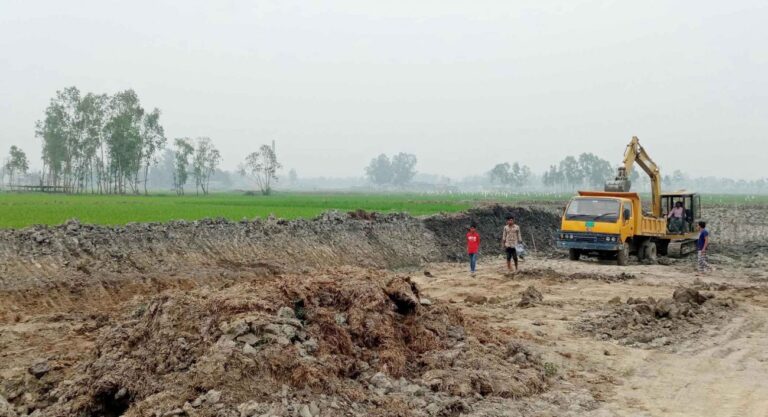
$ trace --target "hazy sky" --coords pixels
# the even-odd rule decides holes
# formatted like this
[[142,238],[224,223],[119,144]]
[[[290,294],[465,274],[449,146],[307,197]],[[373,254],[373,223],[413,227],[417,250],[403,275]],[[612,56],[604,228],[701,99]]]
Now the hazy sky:
[[358,176],[374,155],[404,151],[418,155],[418,171],[458,177],[484,173],[498,162],[522,161],[538,172],[567,155],[590,151],[617,164],[630,137],[636,134],[666,174],[677,168],[692,174],[755,178],[768,176],[764,166],[768,149],[768,8],[766,0],[640,1],[452,0],[198,1],[18,1],[0,0],[0,151],[4,157],[11,144],[20,145],[39,167],[40,140],[34,137],[34,125],[56,90],[73,85],[84,91],[113,93],[130,87],[137,91],[145,108],[160,107],[167,137],[210,136],[223,153],[223,168],[234,169],[246,154],[275,139],[282,163],[302,176]]

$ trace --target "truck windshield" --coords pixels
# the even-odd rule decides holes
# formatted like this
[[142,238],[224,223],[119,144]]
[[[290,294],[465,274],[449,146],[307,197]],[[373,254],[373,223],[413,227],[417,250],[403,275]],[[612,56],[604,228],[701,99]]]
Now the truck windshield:
[[566,220],[596,221],[601,222],[615,223],[619,217],[619,201],[611,199],[573,199],[566,210]]

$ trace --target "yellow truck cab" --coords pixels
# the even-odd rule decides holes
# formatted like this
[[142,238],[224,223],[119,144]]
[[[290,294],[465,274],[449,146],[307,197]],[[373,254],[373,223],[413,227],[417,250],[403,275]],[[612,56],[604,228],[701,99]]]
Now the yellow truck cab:
[[654,260],[659,252],[673,256],[680,256],[690,252],[694,248],[689,244],[695,240],[692,217],[694,209],[698,211],[699,201],[698,195],[694,194],[677,193],[661,196],[663,205],[670,207],[677,201],[687,202],[692,220],[686,222],[685,230],[674,234],[669,232],[666,217],[657,218],[643,212],[642,204],[638,194],[633,192],[614,192],[580,191],[578,196],[572,198],[563,213],[557,244],[557,248],[568,249],[570,260],[577,260],[582,256],[596,256],[602,259],[616,259],[620,265],[626,265],[630,254],[635,254],[641,260],[645,259]]

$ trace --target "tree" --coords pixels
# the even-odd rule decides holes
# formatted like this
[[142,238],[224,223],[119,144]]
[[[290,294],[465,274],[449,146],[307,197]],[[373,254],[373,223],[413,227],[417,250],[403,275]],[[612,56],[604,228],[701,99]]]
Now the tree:
[[29,168],[28,161],[25,153],[19,148],[15,146],[11,146],[8,159],[5,165],[5,170],[7,171],[9,178],[9,184],[13,184],[14,180],[14,176],[17,172],[22,174],[26,174]]
[[84,181],[90,184],[93,193],[96,182],[99,193],[109,192],[109,176],[107,170],[108,161],[105,152],[105,127],[108,118],[107,107],[110,98],[104,94],[97,95],[89,92],[83,97],[78,106],[79,120],[81,136],[81,146],[83,158]]
[[142,120],[140,135],[141,139],[142,147],[141,153],[144,166],[144,192],[148,195],[147,187],[149,170],[151,166],[155,165],[159,162],[158,157],[159,152],[163,149],[167,141],[165,136],[163,127],[159,124],[160,110],[155,107],[152,112],[145,114]]
[[289,172],[288,176],[289,182],[291,185],[295,185],[298,180],[298,178],[296,170],[292,168]]
[[559,163],[559,170],[562,174],[564,183],[569,185],[572,189],[583,182],[583,173],[576,158],[572,156],[568,156]]
[[505,162],[497,164],[489,171],[489,178],[492,183],[507,184],[508,178],[509,176],[510,164]]
[[578,157],[579,168],[587,184],[594,187],[600,187],[604,186],[605,182],[614,177],[614,170],[609,161],[600,158],[592,153],[583,153]]
[[507,162],[498,164],[489,172],[489,176],[492,182],[497,182],[500,184],[518,187],[524,186],[528,181],[531,175],[530,168],[517,162],[515,162],[511,165]]
[[220,153],[213,145],[209,138],[205,137],[197,139],[197,147],[192,164],[196,187],[196,194],[200,188],[203,192],[206,196],[209,191],[209,185],[211,176],[220,162],[221,158]]
[[417,163],[417,159],[415,155],[401,152],[394,156],[391,161],[392,183],[397,186],[402,186],[410,182],[416,173],[415,167]]
[[71,108],[67,104],[73,96],[80,95],[76,88],[72,87],[63,91],[57,91],[55,97],[51,99],[49,104],[45,111],[44,120],[36,122],[36,136],[41,137],[43,142],[42,156],[43,162],[43,179],[47,177],[50,184],[58,185],[62,182],[68,182],[68,178],[65,177],[66,167],[71,166],[69,147],[71,140],[73,113]]
[[110,99],[109,108],[111,116],[106,126],[109,155],[112,162],[111,174],[115,179],[115,185],[118,193],[125,193],[129,186],[134,193],[138,193],[138,174],[142,161],[142,151],[141,124],[144,114],[144,110],[140,105],[138,97],[133,90],[127,90],[116,94]]
[[178,196],[184,194],[184,185],[187,183],[188,175],[189,157],[193,154],[194,148],[188,138],[178,138],[174,140],[175,146],[174,177],[174,188]]
[[542,180],[544,185],[550,187],[559,187],[563,185],[565,181],[564,176],[562,172],[557,165],[551,165],[548,171],[545,172],[542,176]]
[[531,175],[530,167],[524,165],[520,165],[518,162],[514,162],[511,168],[509,178],[509,184],[514,186],[521,187],[525,185],[528,181]]
[[260,191],[264,195],[270,195],[272,191],[271,185],[273,181],[277,181],[277,170],[282,167],[277,158],[273,148],[267,145],[262,145],[258,152],[254,152],[246,156],[245,162],[241,164],[239,170],[241,175],[254,179]]
[[379,156],[371,160],[365,171],[368,179],[373,183],[377,185],[385,185],[391,183],[394,175],[393,174],[392,164],[389,158],[384,154],[380,154]]

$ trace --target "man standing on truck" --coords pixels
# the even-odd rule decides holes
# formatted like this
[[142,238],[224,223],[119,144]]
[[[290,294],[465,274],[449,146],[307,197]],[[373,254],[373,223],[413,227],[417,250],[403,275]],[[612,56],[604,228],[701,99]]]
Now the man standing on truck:
[[517,245],[522,242],[520,227],[515,224],[515,220],[513,216],[507,216],[507,224],[504,226],[502,238],[502,247],[506,253],[506,260],[507,270],[511,272],[511,260],[514,259],[515,271],[516,273],[518,270],[518,266]]
[[476,230],[476,224],[472,223],[466,236],[467,246],[467,251],[469,256],[470,264],[470,272],[472,277],[475,276],[477,260],[480,242],[480,236]]
[[706,222],[702,221],[698,222],[699,235],[697,243],[697,269],[699,273],[703,273],[712,271],[712,267],[709,265],[707,257],[707,252],[709,244],[709,233],[706,227]]

